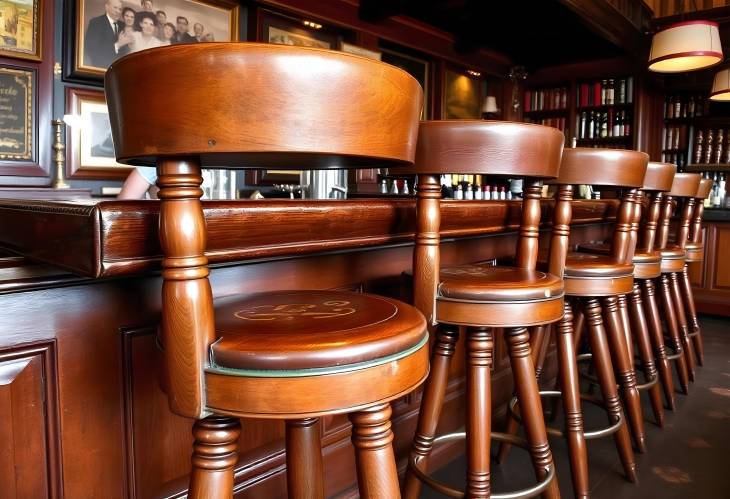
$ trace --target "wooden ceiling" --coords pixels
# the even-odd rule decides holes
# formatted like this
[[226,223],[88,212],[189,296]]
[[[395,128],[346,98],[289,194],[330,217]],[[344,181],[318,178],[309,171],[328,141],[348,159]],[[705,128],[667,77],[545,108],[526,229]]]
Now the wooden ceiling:
[[480,48],[495,50],[505,54],[517,64],[525,65],[530,72],[543,67],[628,55],[640,55],[644,51],[645,35],[605,0],[508,0],[504,1],[466,0],[360,0],[360,16],[362,20],[376,23],[394,15],[405,15],[454,34],[456,50],[465,54]]

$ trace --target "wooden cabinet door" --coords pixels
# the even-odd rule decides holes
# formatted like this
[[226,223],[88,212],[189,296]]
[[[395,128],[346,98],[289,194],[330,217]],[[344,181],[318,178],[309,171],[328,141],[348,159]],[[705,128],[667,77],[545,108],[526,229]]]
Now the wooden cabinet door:
[[50,346],[0,353],[0,496],[7,499],[36,499],[60,496],[56,485],[58,474],[58,458],[55,450],[56,434],[54,394],[51,367]]

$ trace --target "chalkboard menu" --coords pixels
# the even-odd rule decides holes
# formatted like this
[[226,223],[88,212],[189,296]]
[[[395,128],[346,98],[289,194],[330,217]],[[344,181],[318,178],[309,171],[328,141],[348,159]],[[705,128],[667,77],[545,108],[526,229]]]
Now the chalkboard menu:
[[35,71],[0,66],[0,160],[9,161],[27,161],[33,159],[33,132]]

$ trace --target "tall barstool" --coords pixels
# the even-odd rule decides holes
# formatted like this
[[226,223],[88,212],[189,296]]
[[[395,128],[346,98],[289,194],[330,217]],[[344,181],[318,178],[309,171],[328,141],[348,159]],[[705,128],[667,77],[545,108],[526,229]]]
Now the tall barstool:
[[[592,350],[592,355],[610,427],[583,433],[585,439],[599,438],[613,434],[621,461],[627,477],[631,481],[636,481],[635,462],[629,431],[619,397],[614,370],[618,372],[625,401],[629,402],[628,411],[636,418],[641,419],[640,406],[637,415],[638,395],[633,368],[629,355],[624,326],[618,307],[618,296],[631,293],[633,282],[633,266],[632,262],[635,242],[636,188],[643,185],[648,159],[647,155],[637,151],[573,148],[564,151],[558,178],[553,182],[559,184],[556,200],[554,227],[564,227],[567,233],[574,184],[584,184],[626,188],[618,213],[613,240],[606,255],[568,252],[564,269],[565,294],[573,306],[565,313],[571,317],[581,308],[588,328],[588,337]],[[587,455],[576,451],[570,446],[570,456],[573,473],[574,492],[576,497],[588,497]],[[540,392],[545,395],[562,397],[563,401],[579,388],[577,374],[565,372],[566,363],[559,358],[559,378],[561,382],[561,391]],[[519,412],[513,411],[508,412],[507,433],[514,434],[520,417],[524,418],[524,410],[521,406]],[[566,411],[566,431],[550,428],[550,435],[570,437],[572,422],[577,416]],[[540,335],[534,342],[536,349],[544,349],[550,335]],[[506,457],[510,446],[503,444],[499,451],[500,461]],[[643,426],[635,429],[635,436],[643,436]],[[567,321],[566,327],[572,330],[573,322]],[[597,403],[594,399],[584,395],[585,400]],[[578,473],[582,466],[585,470],[585,476]],[[547,260],[544,265],[551,265],[553,261]],[[563,323],[557,333],[563,333]]]
[[[637,344],[646,382],[636,386],[639,391],[648,390],[653,411],[658,425],[663,427],[664,415],[657,381],[661,379],[667,404],[670,408],[674,407],[674,386],[668,357],[662,333],[661,321],[656,302],[653,280],[661,276],[661,253],[655,249],[657,226],[660,216],[663,193],[670,190],[677,166],[667,163],[652,163],[648,165],[642,188],[638,193],[634,218],[640,229],[636,249],[633,256],[634,272],[634,283],[632,292],[628,298],[629,323],[628,332],[628,342]],[[591,253],[610,254],[610,244],[585,243],[578,246],[579,250]]]
[[[536,270],[540,215],[540,191],[543,179],[556,177],[565,138],[558,130],[544,126],[504,122],[472,121],[428,121],[420,124],[415,170],[418,175],[417,228],[413,270],[415,303],[437,332],[432,354],[431,373],[425,385],[403,496],[410,499],[418,498],[422,482],[451,497],[487,498],[530,497],[541,492],[548,498],[560,497],[552,457],[548,443],[526,327],[559,321],[564,313],[563,286],[560,277]],[[471,265],[439,268],[440,184],[438,174],[447,173],[500,175],[513,178],[526,177],[515,267]],[[526,425],[526,441],[491,431],[491,404],[490,371],[493,364],[494,328],[503,328],[512,367],[516,392],[521,404]],[[490,441],[505,438],[529,450],[539,483],[534,487],[511,494],[490,494]],[[435,436],[448,378],[448,367],[458,340],[458,326],[466,326],[467,402],[466,432]],[[464,493],[436,481],[425,473],[426,461],[435,444],[458,438],[467,438],[467,485]],[[556,250],[555,260],[562,263],[567,242]],[[579,418],[575,422],[576,429],[582,427]]]
[[[105,85],[117,158],[123,164],[157,164],[160,205],[159,237],[163,253],[161,343],[164,351],[165,385],[172,412],[195,420],[189,498],[231,498],[241,418],[268,418],[286,420],[288,493],[291,498],[324,498],[319,417],[350,412],[361,498],[398,498],[399,490],[388,402],[415,389],[428,375],[427,328],[421,312],[403,302],[365,294],[324,290],[257,293],[242,286],[248,293],[213,301],[206,255],[206,228],[201,202],[201,166],[233,168],[348,168],[410,165],[414,159],[422,92],[416,80],[400,69],[373,60],[337,52],[277,45],[216,43],[174,46],[138,52],[116,61],[106,73]],[[191,120],[179,116],[182,103]]]
[[[665,312],[665,320],[671,341],[676,353],[672,357],[675,363],[682,392],[688,393],[689,380],[693,379],[694,355],[691,342],[679,284],[679,276],[684,272],[685,262],[685,246],[689,232],[689,228],[694,206],[694,197],[698,190],[701,178],[699,174],[685,173],[677,173],[674,177],[671,189],[663,199],[661,215],[657,235],[658,247],[661,253],[661,276],[657,281],[661,289],[662,304]],[[678,221],[674,239],[677,244],[668,245],[671,216],[674,210],[675,199],[687,199]]]
[[702,221],[704,209],[703,201],[710,195],[713,183],[712,179],[701,179],[699,188],[695,198],[695,205],[690,230],[689,239],[685,246],[686,255],[685,264],[680,281],[680,288],[688,319],[688,324],[692,331],[688,334],[692,340],[698,364],[702,366],[704,359],[703,346],[700,328],[695,307],[693,294],[688,272],[688,265],[692,263],[700,264],[704,259],[704,244],[702,234]]

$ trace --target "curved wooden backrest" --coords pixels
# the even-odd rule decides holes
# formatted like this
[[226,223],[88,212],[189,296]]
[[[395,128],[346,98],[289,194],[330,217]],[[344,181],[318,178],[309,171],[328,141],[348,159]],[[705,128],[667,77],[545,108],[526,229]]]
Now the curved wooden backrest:
[[558,177],[553,183],[564,184],[584,184],[625,187],[642,187],[649,159],[648,155],[642,152],[627,150],[581,148],[569,148],[564,151]]
[[698,188],[697,193],[695,197],[703,200],[709,196],[712,189],[713,183],[713,179],[706,179],[704,178],[700,180],[700,184]]
[[643,190],[650,191],[669,191],[672,185],[673,179],[677,169],[676,165],[669,163],[649,162],[642,187]]
[[701,179],[701,175],[696,173],[677,173],[674,177],[671,189],[668,193],[668,196],[681,197],[695,197],[699,188]]
[[105,87],[117,159],[121,163],[154,165],[157,157],[182,156],[197,157],[202,167],[323,169],[395,166],[412,163],[415,153],[419,117],[423,100],[419,83],[403,70],[381,62],[341,52],[291,46],[247,43],[207,43],[178,45],[133,53],[113,63],[105,75]]
[[531,124],[496,121],[472,120],[441,120],[420,122],[416,160],[413,167],[408,167],[406,171],[421,174],[437,174],[446,173],[502,175],[515,177],[553,178],[557,175],[565,136],[555,128]]

